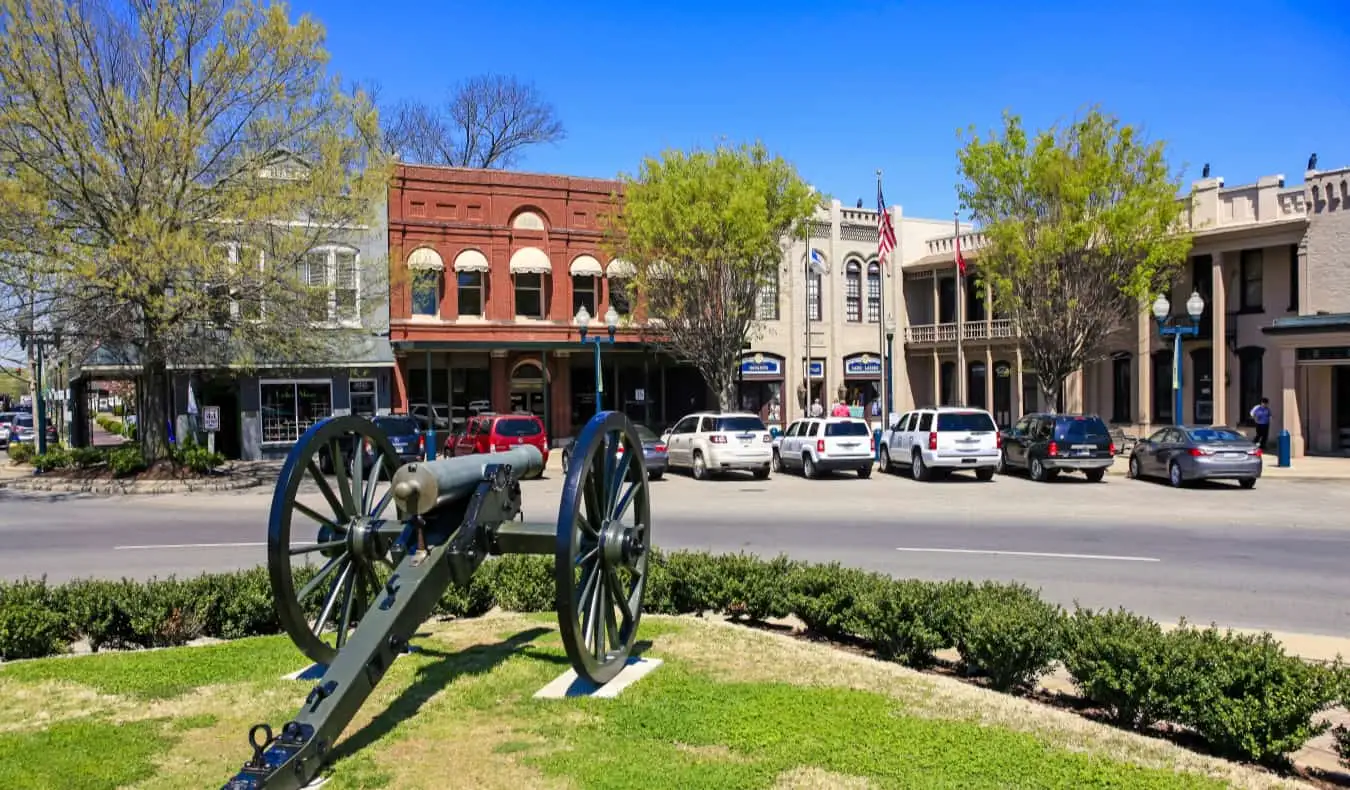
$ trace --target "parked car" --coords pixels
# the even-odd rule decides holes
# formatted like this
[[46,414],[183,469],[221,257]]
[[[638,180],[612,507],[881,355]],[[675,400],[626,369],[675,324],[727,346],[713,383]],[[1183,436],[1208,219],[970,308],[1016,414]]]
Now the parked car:
[[409,415],[415,418],[425,427],[438,431],[443,431],[450,428],[450,420],[447,415],[445,407],[438,405],[429,406],[423,403],[415,403],[409,405]]
[[1016,470],[1026,470],[1033,481],[1044,482],[1052,481],[1062,472],[1082,472],[1090,482],[1100,482],[1114,462],[1116,449],[1108,426],[1097,415],[1074,415],[1039,413],[1024,416],[1014,427],[1002,433],[1002,453],[998,470],[1001,475]]
[[1165,477],[1173,487],[1182,487],[1191,482],[1201,480],[1236,480],[1243,489],[1252,489],[1262,474],[1264,461],[1261,448],[1237,430],[1222,426],[1194,427],[1175,425],[1162,427],[1136,445],[1130,453],[1128,475],[1133,478]]
[[17,413],[10,412],[0,413],[0,447],[7,446],[14,429],[14,421]]
[[[648,480],[660,480],[668,470],[669,456],[667,446],[659,435],[645,425],[635,423],[635,428],[642,445]],[[562,450],[562,467],[565,474],[570,464],[572,452],[576,441],[585,424],[583,423],[572,437],[572,441]],[[623,447],[619,446],[618,452],[623,453]]]
[[982,409],[962,407],[924,407],[904,414],[881,436],[880,463],[883,471],[892,471],[896,465],[907,466],[915,480],[925,481],[946,476],[952,471],[970,469],[980,481],[992,480],[1001,458],[1001,437],[991,413]]
[[772,436],[758,415],[739,412],[701,412],[686,416],[678,421],[664,437],[668,448],[670,468],[689,468],[695,479],[704,480],[712,475],[731,470],[750,470],[757,479],[767,479],[770,475],[772,459]]
[[539,449],[546,464],[549,456],[548,441],[542,420],[533,414],[484,414],[468,419],[465,434],[448,437],[444,449],[446,456],[452,456],[505,451],[524,444],[533,445]]
[[[424,459],[425,439],[421,422],[413,417],[405,415],[381,415],[371,419],[372,423],[386,435],[397,453],[395,464],[408,463]],[[334,471],[334,464],[328,447],[323,447],[317,452],[321,472],[331,475]],[[366,443],[363,447],[363,473],[369,473],[378,458],[375,446]],[[341,448],[343,467],[349,470],[352,466],[351,461],[355,451],[354,440],[348,439]]]
[[[14,414],[9,443],[36,444],[36,437],[35,418],[31,412],[18,412]],[[46,427],[46,441],[49,445],[58,441],[59,437],[56,427],[49,422]]]
[[806,478],[816,478],[822,474],[842,470],[855,471],[861,479],[870,477],[873,467],[875,448],[870,428],[864,420],[852,418],[833,418],[804,418],[791,423],[784,434],[773,441],[773,470],[780,472],[798,468]]

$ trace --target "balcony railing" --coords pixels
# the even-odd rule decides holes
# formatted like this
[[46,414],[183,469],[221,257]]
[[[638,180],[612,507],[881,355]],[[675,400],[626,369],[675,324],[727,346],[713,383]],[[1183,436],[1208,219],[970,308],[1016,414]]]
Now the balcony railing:
[[[957,324],[953,323],[914,325],[905,328],[905,343],[910,344],[927,345],[955,343],[957,338]],[[1012,319],[995,319],[987,321],[973,321],[961,325],[962,340],[971,341],[1004,339],[1016,337]]]
[[[927,254],[931,255],[945,253],[954,254],[956,246],[955,241],[956,235],[933,238],[926,242]],[[963,252],[971,252],[985,246],[986,241],[983,233],[971,231],[960,233],[960,245]]]

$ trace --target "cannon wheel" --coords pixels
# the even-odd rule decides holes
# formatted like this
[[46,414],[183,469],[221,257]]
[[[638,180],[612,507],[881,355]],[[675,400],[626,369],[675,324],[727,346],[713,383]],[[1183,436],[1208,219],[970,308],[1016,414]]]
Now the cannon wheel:
[[[279,622],[296,646],[315,663],[327,666],[345,643],[349,633],[381,587],[379,564],[394,566],[399,558],[390,557],[403,523],[384,514],[393,498],[388,490],[377,500],[377,483],[381,477],[393,478],[399,458],[388,438],[373,423],[361,417],[343,416],[324,420],[310,427],[291,450],[278,478],[269,517],[268,544],[268,570]],[[297,590],[291,561],[298,557],[321,563],[316,573]],[[374,461],[367,474],[361,453],[353,451],[350,464],[344,462],[344,448],[359,448],[367,441],[373,449]],[[302,485],[312,486],[322,497],[327,507],[314,508],[300,500]],[[332,458],[336,485],[330,484],[320,468],[321,456]],[[306,611],[311,602],[320,614],[312,621]]]
[[607,683],[622,669],[631,653],[641,615],[651,542],[649,489],[642,443],[632,423],[620,412],[601,412],[590,420],[573,446],[565,479],[558,521],[555,575],[560,633],[569,658],[578,675],[598,684]]

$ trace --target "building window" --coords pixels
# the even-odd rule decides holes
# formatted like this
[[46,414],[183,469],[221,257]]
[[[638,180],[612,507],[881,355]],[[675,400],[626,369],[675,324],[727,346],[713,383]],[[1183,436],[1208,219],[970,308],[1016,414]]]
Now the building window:
[[1112,356],[1112,389],[1113,393],[1112,414],[1111,421],[1118,423],[1128,423],[1132,421],[1132,395],[1133,391],[1132,376],[1132,358],[1127,352]]
[[332,414],[332,388],[330,380],[315,380],[297,381],[293,380],[271,381],[260,381],[260,396],[262,423],[262,440],[264,444],[294,443],[308,428]]
[[1162,350],[1152,353],[1152,423],[1170,423],[1173,419],[1172,385],[1173,377],[1173,350]]
[[1248,312],[1261,312],[1263,308],[1263,252],[1260,248],[1251,250],[1243,250],[1240,255],[1240,274],[1241,280],[1240,303],[1240,310]]
[[943,277],[938,279],[938,323],[943,324],[955,323],[958,301],[956,278],[950,277]]
[[1264,372],[1263,361],[1264,349],[1260,347],[1246,347],[1238,350],[1239,366],[1239,398],[1240,408],[1239,423],[1243,425],[1254,424],[1250,413],[1264,395]]
[[619,277],[610,277],[608,281],[609,298],[610,304],[620,316],[630,315],[631,310],[631,297],[629,293],[630,282],[627,278]]
[[808,274],[808,284],[807,288],[808,306],[808,318],[812,321],[821,321],[823,313],[821,299],[821,275]]
[[947,361],[940,364],[940,405],[945,406],[956,405],[956,383],[957,367],[955,362]]
[[515,277],[515,315],[519,317],[538,318],[545,318],[545,296],[544,291],[545,275],[536,273],[517,273]]
[[583,306],[591,316],[599,315],[598,309],[597,286],[598,279],[590,275],[572,276],[572,311],[571,315],[575,315]]
[[981,361],[973,361],[968,364],[967,385],[968,401],[967,405],[983,409],[988,409],[986,397],[987,377],[988,373],[985,363]]
[[351,414],[368,418],[374,417],[377,412],[377,383],[375,379],[350,379],[349,384],[349,408]]
[[877,262],[873,262],[868,265],[867,276],[867,323],[881,323],[881,290],[882,289],[880,267]]
[[484,313],[484,274],[479,271],[464,271],[456,273],[457,295],[457,312],[459,316],[469,316],[482,317]]
[[1300,310],[1299,261],[1298,244],[1292,244],[1289,249],[1289,294],[1288,311],[1295,314]]
[[441,275],[440,271],[425,269],[419,269],[412,272],[412,311],[414,315],[431,316],[438,315]]
[[318,323],[353,325],[359,324],[361,319],[359,256],[354,249],[338,247],[322,247],[308,251],[300,261],[298,275],[301,284],[307,291],[304,308],[311,320]]
[[845,285],[846,313],[846,321],[853,323],[861,322],[862,318],[861,267],[860,263],[856,260],[846,263],[846,281]]
[[778,270],[776,268],[768,273],[757,294],[756,311],[756,319],[762,321],[775,321],[779,320]]

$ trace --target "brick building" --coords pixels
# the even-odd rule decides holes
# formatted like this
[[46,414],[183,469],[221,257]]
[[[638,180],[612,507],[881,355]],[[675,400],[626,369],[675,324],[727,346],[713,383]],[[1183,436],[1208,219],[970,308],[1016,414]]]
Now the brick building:
[[441,430],[481,411],[529,411],[541,416],[552,439],[564,438],[595,411],[596,376],[591,347],[581,343],[575,317],[582,306],[590,314],[589,337],[607,337],[603,316],[612,306],[622,319],[613,343],[603,344],[602,405],[657,428],[707,403],[707,389],[698,373],[659,354],[630,321],[636,304],[625,286],[632,267],[605,254],[602,222],[620,185],[613,181],[562,176],[402,164],[395,174],[389,193],[390,337],[397,358],[392,407],[418,414],[432,411]]

